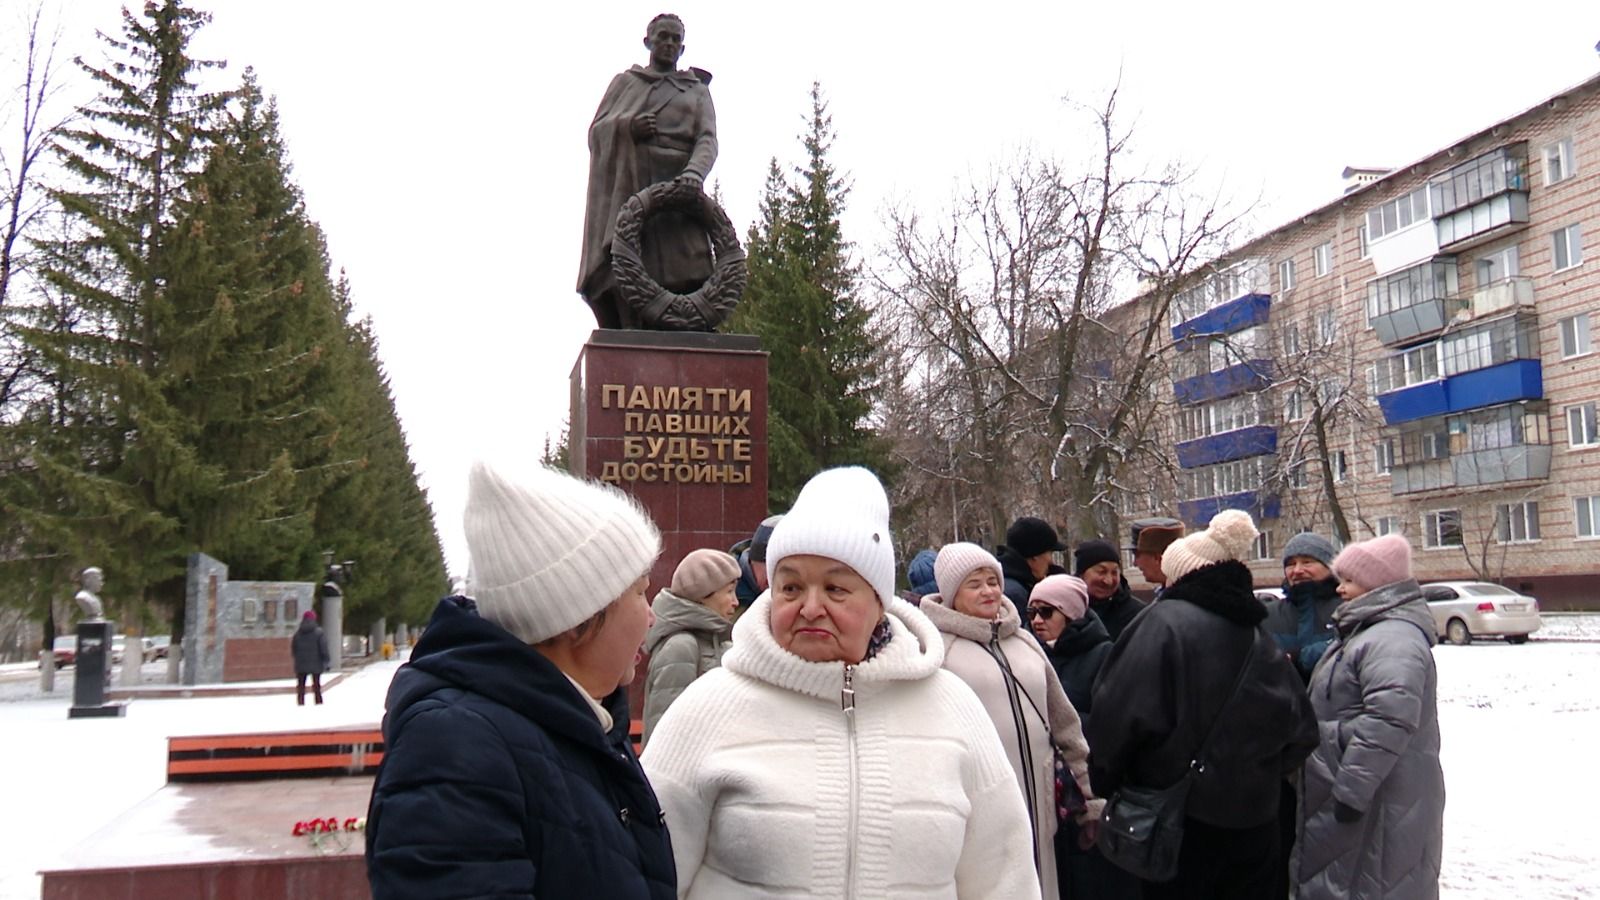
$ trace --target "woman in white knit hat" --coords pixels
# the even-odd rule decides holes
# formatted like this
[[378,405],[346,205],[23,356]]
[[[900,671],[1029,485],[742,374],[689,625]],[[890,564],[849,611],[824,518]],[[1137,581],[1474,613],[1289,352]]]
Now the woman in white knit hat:
[[671,829],[680,896],[695,898],[774,896],[892,898],[896,896],[1025,899],[1039,897],[1026,810],[1000,740],[975,695],[953,675],[940,669],[944,644],[927,618],[894,594],[895,571],[886,495],[873,473],[854,467],[827,470],[812,478],[772,534],[767,553],[770,587],[736,623],[724,664],[691,684],[660,720],[643,759]]
[[[1087,768],[1088,751],[1077,716],[1039,642],[1022,630],[1018,612],[1004,594],[1004,572],[997,558],[975,543],[947,543],[938,553],[933,569],[938,593],[924,597],[920,608],[941,633],[945,649],[944,668],[958,676],[977,694],[1002,741],[1030,812],[1035,857],[1044,899],[1053,900],[1059,896],[1055,842],[1058,826],[1053,747],[1059,748],[1084,797],[1091,797]],[[1101,804],[1095,802],[1078,813],[1081,824],[1090,825],[1096,820]]]
[[384,722],[385,756],[373,790],[367,825],[367,866],[373,897],[535,896],[542,898],[670,898],[676,894],[671,846],[658,803],[631,748],[625,686],[631,681],[652,615],[645,597],[646,574],[661,549],[657,529],[639,506],[619,491],[542,468],[516,479],[480,463],[471,471],[464,527],[471,558],[470,593],[441,601],[410,659],[391,682]]
[[659,591],[650,606],[656,618],[645,639],[645,650],[649,655],[643,718],[643,741],[647,744],[660,717],[690,683],[721,662],[738,602],[734,589],[741,571],[735,556],[717,549],[697,549],[688,554],[677,566],[670,586]]
[[1316,743],[1315,723],[1299,676],[1262,625],[1267,610],[1253,595],[1253,575],[1242,561],[1258,534],[1248,513],[1228,509],[1214,516],[1206,529],[1174,541],[1163,553],[1162,570],[1168,580],[1162,601],[1142,610],[1118,639],[1095,686],[1087,737],[1093,750],[1090,773],[1095,788],[1115,810],[1117,792],[1123,785],[1162,790],[1191,777],[1175,880],[1143,883],[1144,900],[1283,900],[1277,889],[1279,783],[1298,767]]

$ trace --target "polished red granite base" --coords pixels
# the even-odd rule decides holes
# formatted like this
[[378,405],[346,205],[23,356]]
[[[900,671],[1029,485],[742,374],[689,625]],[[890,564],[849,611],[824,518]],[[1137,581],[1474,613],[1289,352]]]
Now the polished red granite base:
[[364,832],[340,832],[321,836],[321,842],[291,833],[296,822],[329,817],[341,820],[365,816],[373,779],[369,777],[291,779],[219,784],[170,784],[70,851],[56,868],[43,871],[43,900],[135,900],[139,898],[176,898],[277,900],[365,898],[370,896],[364,865]]

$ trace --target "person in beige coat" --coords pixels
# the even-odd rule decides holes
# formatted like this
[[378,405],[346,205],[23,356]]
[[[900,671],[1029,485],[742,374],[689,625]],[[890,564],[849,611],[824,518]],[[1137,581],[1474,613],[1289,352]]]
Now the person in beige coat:
[[[968,543],[953,543],[942,548],[935,563],[935,580],[940,593],[924,598],[921,608],[941,634],[945,645],[943,668],[956,675],[976,693],[999,734],[1019,783],[1031,820],[1035,862],[1045,900],[1059,897],[1054,838],[1058,827],[1053,748],[1059,748],[1083,797],[1092,798],[1087,771],[1088,748],[1078,719],[1041,645],[1022,629],[1018,612],[1004,594],[1004,574],[1000,562],[984,548]],[[1092,833],[1102,801],[1091,800],[1077,820]]]

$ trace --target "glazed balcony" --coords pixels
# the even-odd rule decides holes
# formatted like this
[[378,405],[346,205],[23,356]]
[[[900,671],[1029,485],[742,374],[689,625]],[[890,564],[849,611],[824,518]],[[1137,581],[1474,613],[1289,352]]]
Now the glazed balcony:
[[1467,488],[1548,479],[1552,456],[1547,403],[1529,400],[1414,422],[1388,440],[1395,449],[1398,463],[1391,470],[1391,493],[1398,495],[1445,489]]
[[1253,490],[1197,499],[1179,501],[1180,518],[1192,525],[1203,527],[1219,512],[1228,509],[1241,509],[1247,511],[1258,522],[1264,519],[1277,518],[1281,511],[1281,501],[1277,495],[1263,490]]
[[1454,252],[1476,246],[1526,226],[1529,221],[1526,143],[1519,143],[1496,149],[1447,171],[1429,181],[1430,203],[1440,249]]
[[1549,479],[1553,447],[1546,444],[1529,444],[1470,451],[1444,459],[1429,460],[1394,467],[1391,473],[1391,493],[1398,495],[1436,490],[1498,485],[1522,481]]
[[1434,343],[1414,348],[1381,361],[1374,366],[1374,386],[1386,423],[1392,425],[1520,401],[1537,400],[1543,398],[1542,371],[1537,342],[1538,321],[1530,311],[1475,324]]
[[1277,428],[1271,425],[1255,425],[1201,438],[1177,443],[1175,449],[1179,466],[1186,469],[1274,453],[1277,449]]
[[1438,332],[1469,308],[1470,301],[1460,296],[1456,261],[1452,258],[1438,258],[1368,281],[1366,308],[1368,321],[1382,344],[1391,345],[1411,343]]
[[1542,368],[1539,360],[1514,360],[1481,369],[1405,388],[1380,395],[1378,401],[1387,424],[1396,425],[1428,418],[1516,401],[1542,399]]
[[1271,298],[1270,294],[1253,292],[1237,298],[1173,326],[1171,333],[1179,351],[1186,351],[1192,348],[1186,339],[1198,335],[1219,334],[1229,334],[1266,322],[1270,316]]
[[1187,405],[1220,399],[1242,393],[1265,389],[1271,385],[1273,365],[1271,360],[1257,358],[1238,363],[1216,371],[1176,381],[1173,386],[1177,403]]

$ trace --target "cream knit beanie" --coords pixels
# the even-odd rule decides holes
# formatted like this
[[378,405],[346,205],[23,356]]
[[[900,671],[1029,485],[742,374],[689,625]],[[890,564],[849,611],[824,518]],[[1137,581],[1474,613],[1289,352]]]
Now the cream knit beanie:
[[895,562],[889,526],[889,506],[883,487],[872,472],[862,467],[843,467],[820,471],[805,484],[792,507],[775,526],[766,550],[769,578],[787,556],[812,555],[844,562],[873,587],[881,604],[895,596]]
[[496,623],[526,643],[537,644],[581,624],[614,602],[632,582],[646,573],[662,549],[658,530],[638,503],[615,488],[583,480],[540,466],[523,478],[514,478],[479,461],[471,468],[464,522],[470,557],[471,594],[483,618]]
[[1169,545],[1162,555],[1161,568],[1170,585],[1186,574],[1202,567],[1227,560],[1242,560],[1259,533],[1248,513],[1240,510],[1224,510],[1213,517],[1205,530],[1178,539]]
[[987,566],[1004,583],[1004,571],[996,557],[981,546],[965,542],[946,544],[938,553],[934,567],[934,576],[941,598],[948,604],[952,604],[961,584],[977,569]]
[[682,599],[696,601],[703,600],[720,589],[734,583],[741,575],[737,560],[729,553],[717,549],[702,548],[693,551],[683,558],[675,569],[670,586],[671,592]]

